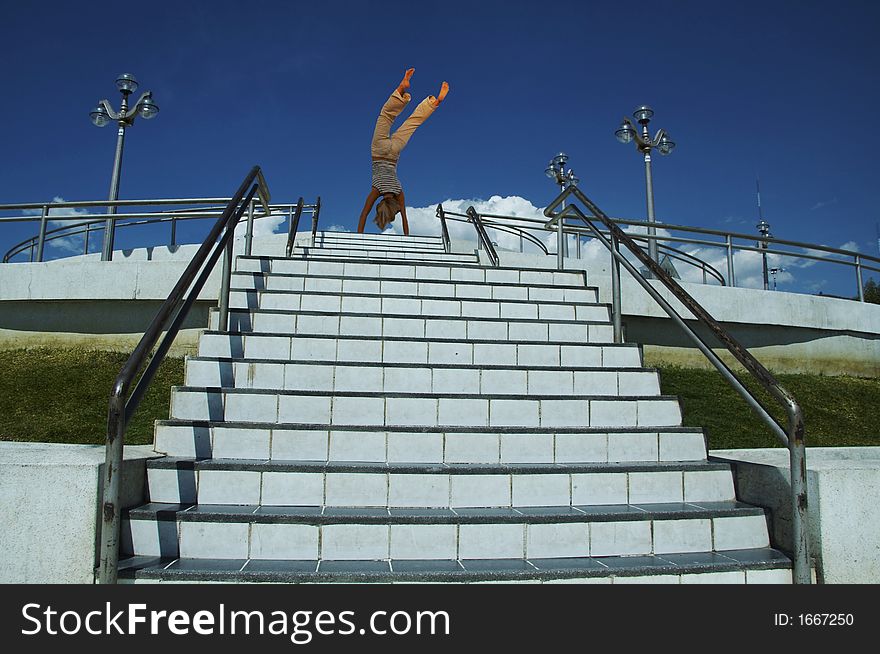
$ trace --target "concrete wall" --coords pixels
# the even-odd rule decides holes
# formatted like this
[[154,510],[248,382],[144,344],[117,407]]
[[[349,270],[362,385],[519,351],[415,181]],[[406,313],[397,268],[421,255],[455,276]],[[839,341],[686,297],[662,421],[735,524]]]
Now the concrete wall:
[[[0,349],[43,345],[74,345],[131,351],[186,266],[197,246],[188,245],[175,248],[157,247],[115,253],[113,262],[101,262],[97,254],[35,264],[24,263],[0,265]],[[684,288],[694,297],[766,366],[776,371],[880,376],[880,306],[833,298],[741,288],[731,288],[683,282]],[[622,282],[624,324],[626,339],[643,344],[648,365],[664,362],[690,366],[710,365],[638,284],[624,272]],[[175,354],[193,351],[200,330],[206,326],[209,307],[215,305],[220,283],[216,271],[200,295],[200,300],[175,345]],[[499,251],[503,265],[556,268],[556,257]],[[254,254],[283,255],[286,242],[286,234],[254,239]],[[611,301],[609,271],[595,266],[588,272],[588,283],[599,287],[602,301]],[[474,242],[454,241],[453,251],[474,252]],[[683,309],[658,282],[651,282],[676,308]],[[583,260],[565,259],[566,269],[584,268]],[[310,235],[300,232],[296,241],[306,243]],[[733,364],[726,351],[720,355]],[[243,244],[239,240],[235,250],[240,252]]]
[[[0,543],[0,583],[93,583],[99,550],[96,540],[105,455],[104,446],[34,443],[0,442]],[[126,446],[120,499],[125,508],[143,503],[145,492],[145,459],[158,456],[150,446]]]
[[[854,448],[808,448],[806,453],[808,502],[808,528],[809,546],[820,583],[880,583],[880,447]],[[711,451],[710,456],[734,464],[737,495],[740,500],[769,509],[771,544],[786,551],[792,551],[790,476],[788,464],[788,449],[730,450]]]

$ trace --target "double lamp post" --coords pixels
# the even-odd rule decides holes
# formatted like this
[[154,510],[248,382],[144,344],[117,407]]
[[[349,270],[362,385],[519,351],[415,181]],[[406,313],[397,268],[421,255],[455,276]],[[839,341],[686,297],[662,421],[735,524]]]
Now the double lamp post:
[[[89,113],[94,126],[103,127],[115,120],[118,125],[117,142],[109,196],[109,201],[114,202],[118,199],[122,157],[126,127],[132,126],[137,116],[147,119],[155,118],[160,109],[153,100],[151,91],[144,92],[133,106],[129,107],[129,96],[137,90],[138,83],[134,76],[128,73],[123,73],[116,79],[116,85],[122,96],[120,111],[114,111],[108,100],[104,99]],[[112,256],[115,227],[115,216],[117,209],[114,204],[108,207],[108,218],[106,222],[101,258],[102,262],[111,260]]]

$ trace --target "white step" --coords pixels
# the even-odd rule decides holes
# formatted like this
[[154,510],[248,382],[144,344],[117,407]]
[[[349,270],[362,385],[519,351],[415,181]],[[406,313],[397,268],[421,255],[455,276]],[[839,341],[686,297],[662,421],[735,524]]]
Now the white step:
[[250,463],[234,462],[226,467],[219,461],[206,468],[185,469],[151,466],[148,470],[149,501],[184,504],[409,508],[450,508],[454,509],[559,506],[593,506],[722,502],[735,500],[732,476],[730,469],[707,464],[656,463],[608,465],[596,464],[557,466],[473,466],[401,464],[397,466],[346,463],[332,464],[300,462]]
[[579,370],[560,368],[549,369],[521,368],[489,368],[477,366],[433,367],[372,365],[368,366],[347,363],[327,364],[305,362],[287,363],[189,358],[185,367],[185,385],[210,387],[350,392],[424,393],[504,395],[560,395],[655,396],[660,394],[659,377],[655,371],[596,369]]
[[[598,322],[547,320],[473,318],[448,315],[413,317],[406,313],[394,314],[368,314],[354,309],[367,307],[355,301],[370,298],[343,298],[348,301],[343,311],[326,313],[317,311],[293,313],[282,310],[229,310],[229,331],[258,334],[312,336],[401,337],[413,339],[443,338],[461,340],[463,351],[472,346],[472,341],[502,344],[509,342],[540,343],[556,342],[575,343],[608,343],[613,341],[613,326],[606,320]],[[427,346],[413,343],[413,357],[409,361],[416,363],[427,361]],[[442,307],[435,301],[424,300],[421,304],[428,311],[454,311],[453,307]],[[212,310],[209,320],[210,329],[217,330],[219,323],[219,313]],[[607,314],[606,308],[600,310]]]
[[296,246],[291,255],[291,259],[317,257],[322,258],[354,260],[384,260],[443,263],[447,265],[466,264],[474,265],[478,261],[476,254],[448,253],[442,250],[379,250],[355,248],[302,247]]
[[471,428],[467,431],[443,430],[426,431],[409,429],[360,431],[353,429],[306,428],[293,425],[256,425],[244,423],[208,424],[168,420],[156,425],[155,450],[176,457],[254,460],[448,464],[581,463],[608,463],[706,461],[705,437],[701,431],[683,429],[653,430],[630,428],[614,431],[597,429],[505,431]]
[[446,426],[463,427],[512,427],[516,428],[595,427],[660,427],[681,426],[681,414],[678,398],[668,396],[627,398],[588,396],[550,398],[431,395],[426,396],[285,392],[214,389],[177,387],[172,390],[171,417],[184,420],[333,425],[428,427]]
[[380,249],[404,250],[412,248],[427,249],[425,248],[443,249],[443,243],[441,238],[437,236],[408,236],[389,234],[366,234],[347,232],[324,231],[316,233],[316,246],[323,246],[339,244],[349,244],[359,247],[366,247]]
[[565,321],[606,322],[610,320],[609,306],[605,305],[496,300],[479,298],[467,299],[443,299],[421,298],[417,295],[404,297],[390,297],[320,292],[269,292],[234,290],[230,292],[230,308],[237,309],[295,312],[348,313],[363,315],[384,315],[463,318],[491,318],[544,321],[550,320]]
[[210,357],[260,359],[282,361],[312,361],[397,364],[408,363],[469,365],[552,366],[627,368],[642,368],[641,348],[633,344],[613,344],[609,340],[601,344],[571,343],[464,343],[456,339],[457,332],[439,331],[438,336],[415,341],[410,337],[393,336],[360,338],[354,337],[320,336],[316,337],[249,334],[203,333],[199,340],[199,356]]
[[222,559],[335,560],[381,560],[532,559],[625,556],[737,550],[768,547],[765,519],[760,515],[741,515],[687,519],[668,519],[597,521],[584,514],[582,521],[551,524],[522,520],[499,523],[429,524],[414,523],[380,524],[339,522],[326,524],[313,524],[298,522],[220,522],[213,520],[180,519],[175,522],[128,518],[123,525],[123,550],[141,556]]
[[233,290],[329,293],[351,295],[383,296],[391,298],[401,296],[440,299],[483,299],[576,304],[598,304],[597,288],[593,287],[552,285],[548,286],[478,282],[465,282],[443,281],[419,282],[410,280],[331,277],[327,276],[317,277],[288,274],[236,273],[232,275],[231,286]]
[[573,271],[535,270],[515,268],[489,268],[477,265],[452,266],[436,263],[379,262],[359,261],[336,261],[328,259],[291,259],[267,257],[237,257],[234,271],[241,272],[341,277],[348,279],[364,278],[374,280],[459,281],[463,282],[517,284],[549,286],[556,285],[573,286],[586,284],[585,271]]

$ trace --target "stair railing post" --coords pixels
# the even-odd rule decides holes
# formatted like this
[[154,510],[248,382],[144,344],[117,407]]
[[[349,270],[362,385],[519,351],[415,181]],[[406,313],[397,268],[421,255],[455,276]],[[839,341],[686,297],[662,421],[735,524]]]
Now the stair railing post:
[[620,265],[615,253],[619,253],[619,248],[616,235],[612,231],[611,236],[611,242],[613,251],[611,258],[612,294],[612,305],[613,337],[615,343],[623,343],[622,322],[621,291],[620,274]]
[[858,255],[854,255],[855,268],[856,272],[858,291],[858,298],[860,302],[865,302],[864,293],[864,289],[862,275],[861,257]]
[[250,256],[252,251],[253,226],[254,224],[254,207],[255,201],[253,198],[248,205],[248,214],[246,231],[244,252],[245,256]]
[[563,257],[564,259],[564,244],[563,221],[561,211],[557,218],[557,269],[561,271],[564,267]]
[[47,225],[48,209],[48,205],[43,205],[42,210],[36,256],[36,262],[43,262],[45,240]]
[[[234,234],[229,240],[224,250],[221,275],[221,288],[219,302],[219,318],[218,331],[229,331],[229,305],[234,238]],[[234,229],[233,225],[226,229]]]
[[727,265],[728,273],[728,286],[735,287],[735,278],[734,259],[732,243],[732,238],[730,234],[726,234]]

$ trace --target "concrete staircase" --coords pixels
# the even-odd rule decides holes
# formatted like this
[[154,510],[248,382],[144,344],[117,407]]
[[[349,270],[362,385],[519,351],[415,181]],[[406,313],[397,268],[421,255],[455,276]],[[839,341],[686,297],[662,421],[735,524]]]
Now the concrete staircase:
[[613,343],[609,312],[581,271],[485,267],[474,254],[447,254],[438,238],[322,233],[315,247],[297,248],[292,258],[239,257],[233,276],[230,332],[216,330],[217,314],[200,340],[198,356],[187,359],[185,386],[173,389],[170,419],[157,423],[154,449],[168,456],[148,462],[149,504],[126,512],[120,578],[138,581],[497,581],[790,583],[790,560],[770,547],[764,511],[736,501],[730,467],[708,460],[702,432],[682,427],[678,399],[660,394],[657,372],[644,368],[638,345]]

